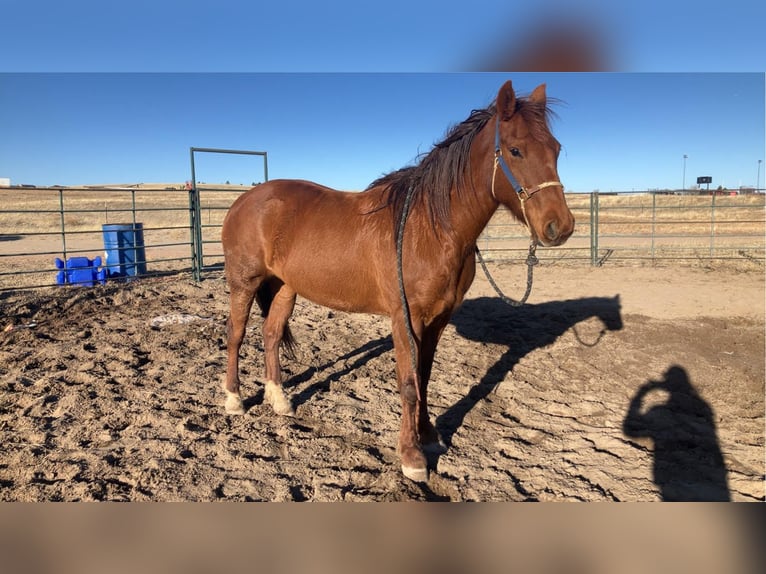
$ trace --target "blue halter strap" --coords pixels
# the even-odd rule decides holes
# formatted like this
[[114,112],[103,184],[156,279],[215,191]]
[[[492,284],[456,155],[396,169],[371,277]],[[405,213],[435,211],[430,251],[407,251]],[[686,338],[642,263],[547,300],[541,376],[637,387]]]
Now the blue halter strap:
[[[564,187],[559,181],[547,181],[540,184],[529,190],[523,187],[514,176],[503,156],[501,147],[500,134],[500,118],[498,113],[496,120],[495,139],[495,163],[500,166],[508,181],[511,185],[518,196],[522,203],[522,209],[524,206],[524,202],[537,192],[547,187],[556,186]],[[493,176],[493,185],[494,183],[494,174]]]
[[502,154],[500,136],[500,118],[498,113],[496,121],[495,140],[495,160],[500,166],[509,182],[512,186],[515,192],[521,197],[525,190],[519,183],[513,175]]

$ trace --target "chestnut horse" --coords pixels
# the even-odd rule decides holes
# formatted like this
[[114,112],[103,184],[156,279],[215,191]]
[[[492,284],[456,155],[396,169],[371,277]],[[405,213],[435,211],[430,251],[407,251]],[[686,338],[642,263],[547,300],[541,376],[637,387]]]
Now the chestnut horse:
[[[402,413],[398,449],[404,476],[416,481],[427,481],[428,471],[423,448],[441,443],[439,436],[428,415],[427,389],[437,344],[446,325],[474,279],[476,240],[501,203],[528,227],[533,243],[546,246],[561,246],[574,231],[574,219],[566,203],[556,168],[560,145],[550,132],[545,85],[538,86],[528,97],[517,97],[510,81],[501,86],[496,101],[484,110],[474,110],[466,120],[457,125],[416,164],[379,178],[362,193],[341,192],[304,180],[272,180],[252,188],[233,203],[223,223],[222,236],[226,276],[230,292],[230,314],[227,325],[226,413],[244,414],[239,377],[239,353],[253,301],[257,300],[263,315],[263,343],[265,354],[265,398],[279,415],[294,415],[294,410],[282,387],[279,352],[282,343],[289,352],[294,344],[288,325],[298,295],[324,306],[343,311],[390,316]],[[405,298],[400,297],[396,237],[403,211],[406,218],[400,260]]]

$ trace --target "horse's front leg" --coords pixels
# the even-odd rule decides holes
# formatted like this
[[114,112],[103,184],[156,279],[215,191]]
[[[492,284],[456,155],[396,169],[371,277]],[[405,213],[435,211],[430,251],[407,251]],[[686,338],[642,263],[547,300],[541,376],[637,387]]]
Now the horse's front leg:
[[[427,461],[422,449],[418,430],[419,424],[419,415],[421,411],[418,369],[413,370],[412,361],[412,355],[408,336],[403,317],[392,318],[392,331],[396,360],[397,383],[402,405],[402,416],[398,448],[401,460],[401,466],[404,476],[416,482],[425,482],[428,478]],[[415,332],[415,361],[417,366],[420,353],[419,333]]]

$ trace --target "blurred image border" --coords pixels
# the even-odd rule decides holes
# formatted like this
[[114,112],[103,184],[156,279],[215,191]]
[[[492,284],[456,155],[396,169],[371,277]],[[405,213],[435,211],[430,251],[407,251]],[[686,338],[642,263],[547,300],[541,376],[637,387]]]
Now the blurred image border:
[[766,563],[762,541],[764,537],[763,505],[735,504],[658,504],[654,503],[544,504],[499,503],[457,504],[383,503],[366,504],[110,503],[12,503],[0,505],[0,550],[7,571],[46,573],[133,572],[194,573],[224,569],[231,571],[344,573],[349,572],[490,572],[522,571],[528,574],[562,572],[679,572],[747,574],[764,571]]

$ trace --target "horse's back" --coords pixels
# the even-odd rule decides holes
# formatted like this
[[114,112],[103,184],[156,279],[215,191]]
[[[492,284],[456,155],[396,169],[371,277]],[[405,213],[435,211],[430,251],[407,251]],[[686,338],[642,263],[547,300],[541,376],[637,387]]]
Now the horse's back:
[[348,225],[367,226],[377,217],[372,217],[376,204],[371,194],[339,191],[310,181],[300,180],[279,179],[257,185],[238,197],[230,208],[223,223],[222,240],[224,247],[246,242],[248,237],[259,231],[262,240],[277,240],[300,239],[307,235],[324,235],[325,242],[336,236],[345,239],[343,231],[354,232]]
[[235,219],[244,215],[251,224],[252,219],[267,210],[268,215],[276,208],[288,212],[302,212],[309,216],[314,209],[324,212],[340,212],[357,211],[369,194],[341,191],[306,180],[277,179],[260,184],[245,192],[236,199],[230,208],[227,219]]
[[224,222],[224,232],[228,226],[233,231],[238,231],[233,227],[239,224],[239,220],[244,217],[252,224],[253,218],[261,214],[268,204],[281,204],[313,198],[336,191],[329,188],[309,181],[297,180],[278,179],[259,184],[240,195],[232,204]]
[[264,234],[268,234],[269,228],[275,226],[284,227],[289,223],[288,219],[294,219],[299,216],[299,212],[304,210],[313,203],[321,202],[321,197],[330,194],[332,190],[309,181],[280,179],[259,184],[241,195],[233,202],[224,220],[222,231],[222,242],[225,248],[234,248],[239,244],[246,244],[251,248],[255,239],[265,240]]

